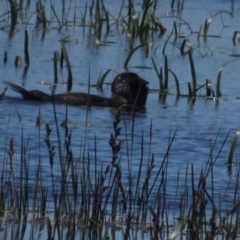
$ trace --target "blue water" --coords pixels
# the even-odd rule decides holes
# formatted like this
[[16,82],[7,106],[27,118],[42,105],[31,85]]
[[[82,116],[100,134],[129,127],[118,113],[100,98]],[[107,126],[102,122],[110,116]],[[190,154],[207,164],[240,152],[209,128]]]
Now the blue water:
[[[135,118],[134,144],[131,150],[131,134],[132,118],[128,116],[123,117],[120,125],[122,129],[120,138],[125,140],[119,159],[121,164],[123,179],[127,180],[129,173],[136,177],[139,168],[142,134],[143,136],[144,150],[143,171],[144,175],[152,154],[154,154],[155,164],[152,174],[153,178],[157,173],[168,147],[169,139],[177,129],[177,133],[168,157],[167,189],[175,189],[178,171],[180,171],[180,182],[185,183],[186,166],[194,165],[194,173],[198,176],[206,164],[209,158],[211,146],[218,135],[217,141],[212,157],[216,157],[226,136],[231,132],[215,164],[214,173],[215,192],[217,196],[222,196],[228,183],[236,175],[229,176],[227,170],[227,162],[232,140],[239,127],[239,104],[240,88],[239,79],[240,73],[239,60],[230,54],[240,54],[240,45],[233,46],[232,40],[233,32],[239,30],[240,16],[240,3],[234,2],[234,19],[226,12],[213,18],[208,34],[215,37],[208,37],[206,41],[201,37],[197,41],[197,33],[207,18],[221,10],[231,11],[232,1],[194,1],[185,1],[182,17],[191,27],[193,33],[175,17],[178,13],[172,13],[169,1],[161,1],[158,6],[156,14],[163,25],[167,28],[167,32],[160,38],[156,32],[151,39],[149,35],[149,54],[142,48],[135,52],[128,65],[128,70],[136,72],[145,79],[149,81],[150,92],[146,106],[146,113],[138,113]],[[64,26],[59,32],[57,29],[58,25],[51,11],[50,2],[46,1],[45,6],[48,19],[52,21],[42,40],[42,28],[35,28],[35,16],[31,17],[31,12],[27,12],[24,19],[18,24],[13,36],[9,38],[9,21],[0,21],[0,27],[6,27],[0,31],[0,50],[8,52],[8,62],[0,65],[1,78],[0,83],[0,90],[4,89],[3,81],[10,81],[23,86],[27,89],[37,89],[50,93],[50,88],[43,82],[53,82],[53,52],[61,49],[60,39],[67,38],[66,46],[71,64],[73,75],[73,86],[72,91],[79,91],[86,92],[89,76],[91,84],[95,84],[101,73],[111,70],[105,81],[110,84],[116,74],[125,71],[124,64],[129,52],[129,41],[123,33],[121,26],[111,28],[111,32],[107,37],[103,34],[100,42],[108,44],[96,46],[94,31],[88,27],[72,26],[73,10],[68,15],[69,27]],[[50,170],[48,156],[44,142],[45,132],[44,124],[41,128],[41,142],[38,141],[38,130],[36,126],[36,118],[40,112],[45,123],[49,123],[53,129],[52,140],[57,145],[56,131],[52,104],[44,104],[32,102],[24,102],[18,94],[9,89],[0,105],[0,128],[1,136],[0,140],[1,158],[7,159],[6,154],[10,138],[14,136],[15,156],[15,165],[17,170],[20,157],[21,130],[24,130],[24,140],[30,137],[29,167],[32,173],[30,180],[34,179],[39,154],[41,155],[44,178],[43,184],[48,184],[50,180]],[[221,90],[223,97],[218,101],[207,101],[203,98],[199,98],[193,103],[186,98],[176,99],[174,86],[171,89],[172,95],[168,95],[164,102],[159,100],[158,95],[159,83],[151,61],[152,56],[159,69],[164,66],[164,58],[162,50],[166,40],[171,32],[175,20],[182,35],[187,36],[194,49],[193,57],[197,78],[198,86],[204,84],[206,79],[211,79],[214,92],[219,70],[225,63],[237,59],[224,67],[221,79]],[[69,127],[72,131],[72,143],[71,147],[74,154],[74,161],[81,159],[84,143],[90,153],[90,157],[94,159],[93,144],[96,136],[98,155],[97,168],[105,167],[111,163],[111,150],[108,142],[110,135],[113,131],[112,125],[115,114],[113,109],[93,107],[86,117],[87,111],[85,107],[68,107]],[[177,76],[180,82],[181,93],[187,93],[187,82],[191,82],[190,66],[188,56],[181,56],[180,49],[183,38],[178,38],[175,43],[172,35],[165,51],[169,62],[169,67]],[[29,39],[30,67],[24,77],[24,67],[15,67],[14,62],[16,55],[24,56],[24,31],[26,27],[26,22],[30,22],[27,27]],[[58,68],[59,84],[56,92],[65,92],[67,88],[67,71],[65,65],[62,70]],[[121,1],[106,1],[105,4],[113,16],[117,17]],[[109,84],[104,84],[103,91],[98,91],[95,87],[90,88],[91,93],[107,96],[111,95]],[[57,116],[59,125],[65,118],[66,106],[57,104]],[[85,3],[76,3],[82,7],[77,10],[77,21],[80,21]],[[175,202],[175,191],[167,193],[169,205]],[[57,13],[61,16],[61,3],[55,2],[54,6]],[[8,9],[2,1],[0,5],[0,16]],[[234,160],[239,164],[239,146],[237,146]],[[141,1],[135,1],[137,11],[141,11]],[[226,201],[233,199],[231,194],[234,188],[230,188]],[[141,45],[140,39],[135,39],[134,46]],[[152,138],[150,147],[150,126],[152,122]],[[55,161],[56,176],[59,170],[59,165]],[[174,78],[170,75],[170,85],[174,85]],[[31,3],[30,9],[35,10],[35,3]],[[231,208],[231,201],[225,208]],[[126,155],[130,150],[130,160]],[[206,94],[204,88],[200,94]],[[154,201],[154,192],[150,201]],[[61,135],[65,130],[61,128]],[[124,8],[123,14],[128,10]],[[94,170],[94,160],[92,166]]]

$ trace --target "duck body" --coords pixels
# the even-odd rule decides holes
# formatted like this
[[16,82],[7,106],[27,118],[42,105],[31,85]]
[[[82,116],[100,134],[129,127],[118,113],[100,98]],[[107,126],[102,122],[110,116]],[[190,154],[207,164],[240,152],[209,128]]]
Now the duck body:
[[125,104],[127,104],[127,100],[124,98],[120,96],[114,96],[110,98],[108,98],[92,94],[83,93],[79,92],[73,92],[51,95],[49,95],[41,91],[37,90],[31,90],[29,91],[21,87],[20,86],[10,82],[6,82],[7,85],[14,91],[20,93],[23,97],[24,100],[38,101],[45,102],[49,102],[54,100],[55,102],[78,106],[94,106],[113,107],[117,108]]
[[20,86],[10,82],[5,82],[12,90],[21,94],[24,100],[32,100],[37,101],[48,102],[53,101],[53,97],[55,102],[78,106],[93,106],[112,107],[117,108],[123,105],[130,104],[136,104],[137,107],[143,108],[146,102],[148,91],[148,87],[146,86],[148,82],[140,78],[137,74],[133,73],[123,73],[116,76],[112,83],[111,90],[112,88],[112,97],[108,98],[92,94],[85,93],[79,92],[72,92],[64,93],[60,94],[50,95],[38,90],[31,90],[29,91]]

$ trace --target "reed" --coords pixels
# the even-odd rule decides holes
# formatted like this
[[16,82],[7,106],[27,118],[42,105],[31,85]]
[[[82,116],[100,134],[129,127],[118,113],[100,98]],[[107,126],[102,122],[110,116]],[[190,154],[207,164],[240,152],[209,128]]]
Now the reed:
[[190,93],[189,91],[189,97],[196,98],[196,76],[194,64],[192,57],[192,53],[189,49],[188,53],[190,64],[191,73],[192,77],[192,89]]
[[61,43],[62,51],[62,59],[64,59],[66,63],[67,67],[68,75],[67,87],[67,91],[71,91],[72,87],[72,82],[73,80],[71,67],[69,58],[67,52],[64,41],[62,39]]
[[[123,153],[127,148],[128,160],[132,159],[134,143],[134,135],[128,130],[135,131],[134,119],[126,119],[118,110],[113,123],[113,131],[110,135],[109,143],[112,154],[108,164],[97,167],[99,151],[96,137],[94,137],[92,154],[84,147],[82,148],[81,161],[77,161],[72,158],[75,154],[72,149],[72,132],[67,126],[68,110],[66,106],[66,121],[61,131],[56,123],[53,129],[49,124],[45,125],[45,136],[41,136],[41,125],[37,125],[38,133],[39,156],[36,162],[30,161],[31,139],[24,136],[24,129],[21,130],[21,144],[16,147],[12,137],[9,143],[8,160],[2,163],[3,168],[9,167],[11,175],[5,175],[3,170],[1,177],[2,184],[10,177],[10,190],[5,186],[0,193],[0,214],[9,211],[9,198],[14,199],[14,203],[11,207],[15,218],[22,223],[22,237],[25,233],[25,228],[28,224],[29,219],[33,217],[36,221],[35,234],[44,230],[49,238],[62,237],[63,232],[68,236],[74,237],[87,234],[92,237],[100,237],[108,235],[110,229],[115,236],[116,229],[123,229],[123,239],[129,239],[132,235],[137,236],[141,232],[148,231],[152,238],[174,239],[185,236],[192,239],[209,237],[213,238],[221,235],[223,239],[227,239],[229,235],[237,236],[236,224],[239,206],[237,197],[239,193],[238,176],[235,183],[235,190],[232,208],[226,212],[222,208],[226,194],[219,199],[215,193],[214,178],[214,166],[226,142],[227,136],[218,150],[218,154],[214,157],[212,153],[216,146],[218,135],[211,145],[209,159],[201,172],[196,172],[193,165],[188,165],[186,169],[179,169],[176,179],[175,200],[179,205],[173,231],[171,227],[174,221],[168,213],[167,196],[169,192],[168,179],[169,161],[171,157],[172,146],[179,130],[170,130],[166,151],[161,160],[151,150],[150,145],[147,156],[144,144],[146,136],[143,131],[141,138],[141,148],[139,152],[139,164],[136,173],[132,172],[131,161],[128,161],[128,173],[122,171],[122,163]],[[46,187],[46,182],[43,178],[42,154],[45,148],[48,152],[51,183]],[[53,216],[46,215],[49,201],[53,203]],[[34,169],[31,164],[35,165],[36,176],[33,183],[30,177],[30,169]],[[126,130],[124,140],[121,136],[121,129],[120,125],[123,120]],[[149,141],[152,145],[152,122],[149,127]],[[55,131],[59,139],[56,144],[51,143]],[[46,219],[47,225],[45,231],[39,218]],[[16,159],[20,150],[20,163],[16,169]],[[228,183],[224,190],[227,194],[229,190]],[[60,131],[64,133],[63,143],[61,139]],[[30,211],[34,211],[34,216],[29,215]],[[45,147],[40,143],[45,140]],[[213,212],[209,218],[209,210]],[[232,157],[235,151],[231,149]],[[123,178],[127,173],[128,179]],[[16,239],[21,235],[15,234]],[[55,225],[51,224],[54,218]],[[147,168],[143,167],[147,162]],[[58,172],[56,166],[60,167]]]
[[24,48],[25,62],[25,67],[27,67],[27,69],[30,65],[30,61],[28,47],[28,33],[26,29],[25,31],[25,35]]
[[15,0],[8,0],[9,4],[10,4],[11,18],[11,28],[14,28],[16,26],[17,22],[17,12],[18,14],[17,5],[17,1]]
[[223,13],[227,13],[229,16],[233,17],[232,13],[228,11],[224,10],[220,11],[211,16],[210,18],[206,19],[203,30],[203,35],[205,42],[208,36],[208,32],[211,24],[214,18],[219,15]]
[[240,39],[240,31],[235,31],[233,35],[232,40],[233,44],[236,45],[239,43]]
[[6,64],[8,60],[8,55],[7,51],[4,51],[4,56],[3,60],[4,64]]
[[96,87],[97,89],[102,91],[103,89],[103,85],[105,80],[107,76],[111,71],[110,69],[108,70],[103,74],[100,75],[98,80],[96,84]]

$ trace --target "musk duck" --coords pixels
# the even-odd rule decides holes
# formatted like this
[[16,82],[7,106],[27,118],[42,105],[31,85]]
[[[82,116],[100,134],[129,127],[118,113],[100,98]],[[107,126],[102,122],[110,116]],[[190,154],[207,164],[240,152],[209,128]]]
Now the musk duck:
[[[137,74],[129,72],[131,73],[122,73],[117,75],[113,81],[111,87],[112,93],[112,97],[108,98],[92,94],[83,93],[79,92],[71,92],[59,94],[55,94],[54,97],[55,102],[68,104],[71,105],[77,105],[81,106],[85,105],[91,106],[95,106],[112,107],[117,108],[123,105],[131,105],[135,104],[138,108],[144,108],[146,101],[148,93],[148,88],[147,86],[148,82],[141,78]],[[21,94],[25,100],[30,100],[37,101],[48,102],[53,100],[53,96],[38,90],[31,90],[29,91],[20,86],[10,82],[4,82],[13,90]]]

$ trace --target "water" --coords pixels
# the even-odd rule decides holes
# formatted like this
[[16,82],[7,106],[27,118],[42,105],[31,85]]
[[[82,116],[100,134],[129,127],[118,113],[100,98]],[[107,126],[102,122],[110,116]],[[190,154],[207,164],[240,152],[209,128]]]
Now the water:
[[[178,14],[171,12],[169,1],[160,1],[156,15],[160,18],[161,23],[167,28],[167,32],[160,38],[156,32],[149,40],[151,45],[149,54],[142,48],[135,52],[128,65],[128,70],[136,72],[142,77],[150,82],[150,91],[146,107],[147,113],[137,113],[135,120],[134,144],[129,159],[125,156],[131,145],[130,136],[132,120],[129,116],[122,117],[120,125],[122,129],[120,138],[125,138],[122,152],[119,157],[121,163],[122,173],[126,183],[129,172],[129,161],[132,175],[137,176],[140,160],[141,138],[143,134],[144,152],[143,170],[147,167],[153,153],[156,166],[153,170],[152,175],[156,175],[167,150],[169,138],[177,130],[168,161],[168,176],[167,189],[175,189],[178,171],[180,171],[181,182],[185,181],[186,167],[193,164],[195,174],[199,175],[202,168],[204,169],[209,158],[210,148],[218,135],[218,139],[212,156],[216,157],[226,136],[231,132],[215,164],[214,173],[215,192],[217,196],[222,196],[230,178],[226,166],[233,136],[239,128],[239,77],[240,73],[239,60],[230,54],[240,54],[239,44],[233,45],[232,40],[233,32],[239,30],[240,6],[238,2],[234,3],[233,18],[226,12],[216,16],[213,20],[208,33],[215,37],[208,37],[205,42],[202,37],[197,41],[197,33],[210,15],[224,9],[231,12],[233,1],[215,1],[185,1],[182,17],[190,26],[193,32],[185,25],[181,24],[181,34],[187,35],[194,49],[193,58],[199,86],[205,83],[206,78],[212,80],[214,92],[219,69],[229,61],[236,60],[226,65],[223,70],[221,80],[221,90],[223,97],[219,101],[207,101],[199,97],[194,104],[186,98],[175,99],[175,87],[171,88],[172,95],[168,95],[164,101],[158,99],[158,95],[159,83],[150,57],[153,57],[159,68],[164,65],[163,47],[173,27],[174,20],[180,28],[180,22],[178,18],[172,18]],[[90,72],[90,80],[92,84],[96,83],[101,73],[112,70],[106,79],[103,91],[99,91],[93,87],[89,90],[93,93],[108,97],[112,94],[109,85],[117,73],[125,71],[124,63],[129,53],[129,41],[122,32],[121,26],[111,28],[111,33],[107,36],[103,35],[101,41],[108,45],[96,46],[93,28],[74,26],[64,27],[58,32],[56,19],[48,25],[49,30],[43,38],[41,27],[35,28],[35,16],[31,18],[31,13],[27,12],[24,19],[18,25],[11,39],[9,34],[8,22],[0,21],[0,27],[6,27],[0,31],[0,48],[8,53],[8,63],[0,65],[1,78],[0,89],[5,89],[2,81],[7,80],[23,86],[27,89],[37,89],[50,93],[48,86],[40,83],[45,82],[53,82],[53,52],[61,49],[60,39],[67,38],[66,48],[70,59],[73,75],[73,91],[79,91],[86,92]],[[15,161],[19,161],[20,155],[21,132],[23,127],[25,141],[30,136],[30,143],[29,164],[32,175],[30,179],[34,179],[35,175],[40,145],[44,178],[43,184],[47,185],[50,180],[50,172],[48,156],[44,144],[45,128],[41,128],[42,141],[38,142],[38,130],[35,126],[36,118],[40,112],[45,123],[49,123],[53,129],[52,139],[53,143],[57,144],[52,104],[44,104],[32,102],[24,102],[19,95],[9,89],[1,103],[0,121],[1,141],[1,158],[5,159],[9,141],[13,135],[16,154]],[[95,136],[98,150],[98,157],[97,168],[106,167],[111,161],[111,151],[108,140],[113,131],[112,124],[116,113],[112,109],[95,107],[89,112],[86,121],[86,107],[68,107],[68,117],[71,122],[69,126],[72,131],[72,149],[75,162],[81,157],[84,142],[90,151],[90,157],[94,159],[93,149]],[[169,67],[177,76],[181,83],[180,87],[181,93],[187,93],[187,82],[191,82],[190,66],[188,56],[182,57],[179,49],[184,38],[178,38],[175,43],[172,35],[165,51],[169,62]],[[26,22],[30,22],[27,28],[29,36],[30,67],[24,76],[24,68],[14,66],[15,55],[24,55],[24,31],[26,27]],[[63,70],[58,69],[59,79],[58,92],[66,92],[67,71],[65,66]],[[121,1],[106,1],[105,4],[115,18],[120,8]],[[58,124],[65,119],[66,106],[56,104]],[[227,209],[231,208],[233,187],[230,187],[225,207]],[[50,6],[50,2],[46,1],[45,6],[48,19],[54,19]],[[169,205],[175,204],[175,191],[167,193]],[[78,22],[84,9],[85,3],[80,3],[77,13]],[[55,2],[54,6],[57,13],[61,15],[62,4]],[[1,2],[1,14],[7,11],[5,3]],[[135,2],[137,11],[141,11],[141,1]],[[73,11],[68,16],[70,26],[73,18]],[[35,11],[35,3],[31,2],[29,9]],[[150,126],[152,122],[152,138],[150,147]],[[237,146],[235,160],[238,161],[239,146]],[[136,39],[133,46],[141,45],[140,40]],[[56,176],[60,167],[55,162]],[[170,76],[170,85],[174,85],[174,79]],[[154,202],[155,192],[149,201]],[[200,94],[206,94],[204,88]],[[22,117],[19,122],[18,113]],[[65,134],[62,128],[60,134]],[[91,165],[94,169],[94,160]],[[49,203],[49,209],[53,206]]]

